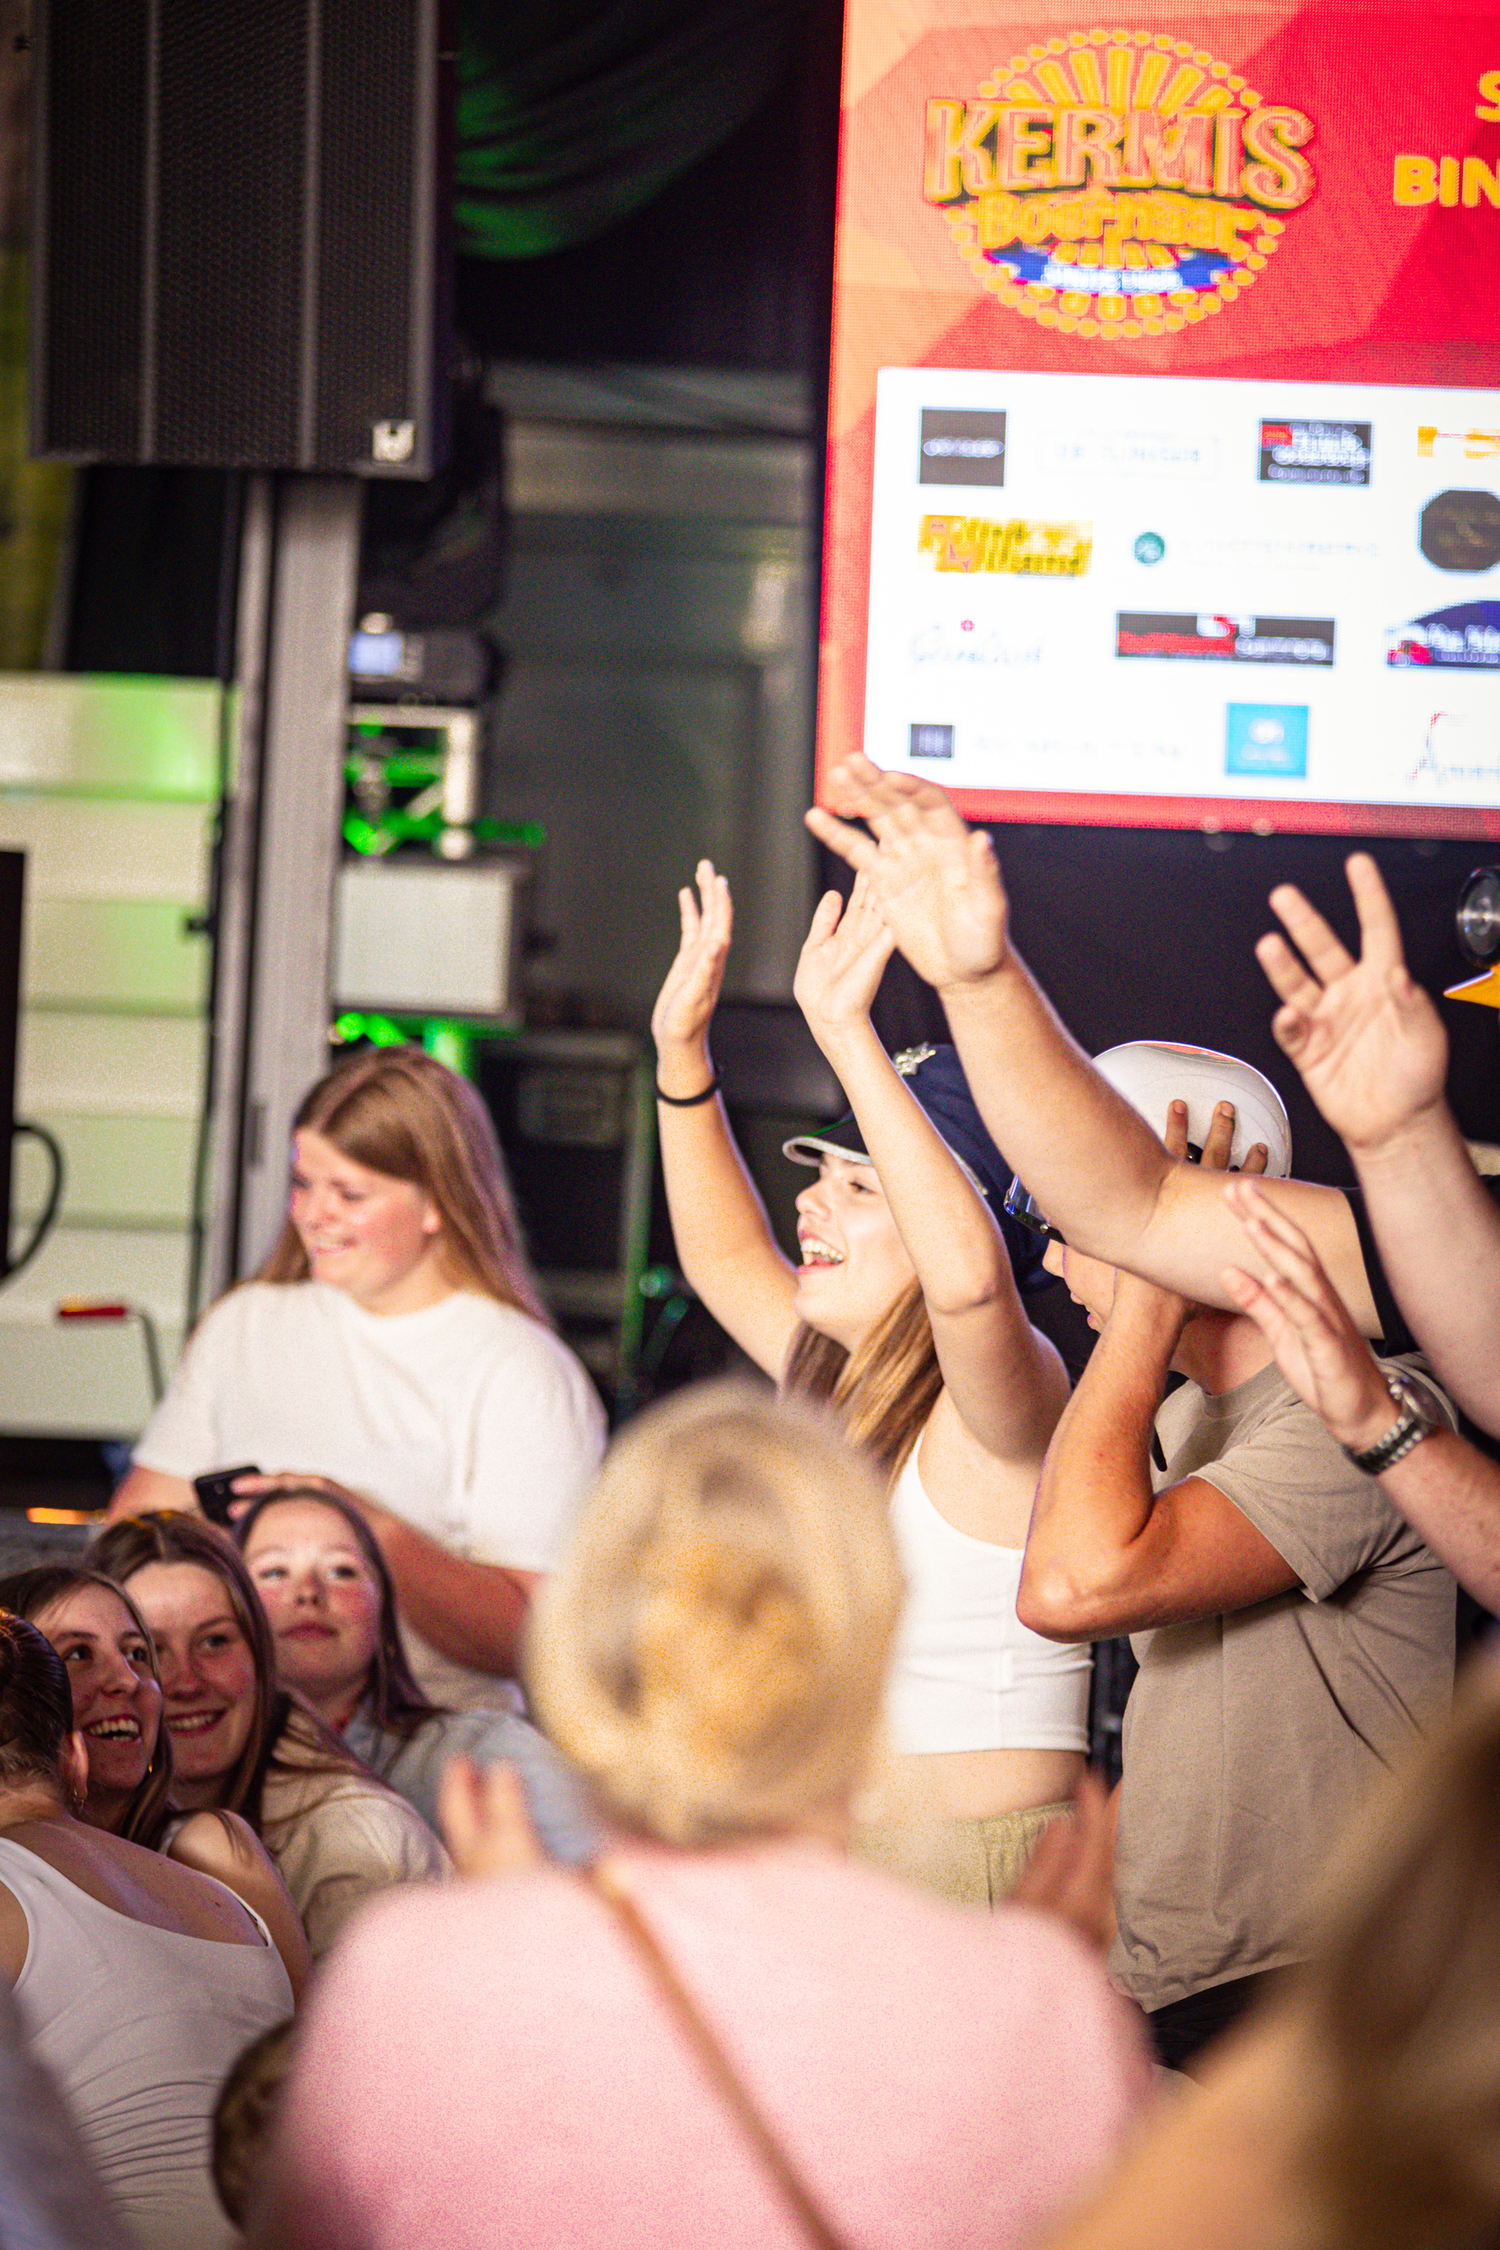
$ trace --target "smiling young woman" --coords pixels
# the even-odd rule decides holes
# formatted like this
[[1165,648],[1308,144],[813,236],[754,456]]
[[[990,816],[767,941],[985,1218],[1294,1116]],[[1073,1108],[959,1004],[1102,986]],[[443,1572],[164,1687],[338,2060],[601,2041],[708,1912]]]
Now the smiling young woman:
[[577,1782],[538,1731],[513,1712],[447,1711],[431,1703],[411,1674],[399,1632],[392,1583],[382,1555],[358,1510],[324,1490],[267,1493],[254,1501],[234,1525],[234,1535],[271,1625],[281,1680],[297,1692],[360,1759],[436,1828],[442,1776],[455,1756],[467,1757],[483,1768],[504,1762],[520,1773],[537,1838],[552,1857],[582,1864],[598,1851],[598,1830]]
[[143,1434],[112,1514],[195,1507],[192,1478],[253,1461],[270,1474],[244,1480],[241,1493],[323,1482],[363,1512],[393,1577],[418,1676],[437,1701],[466,1708],[506,1701],[533,1588],[551,1566],[604,1444],[603,1408],[581,1364],[552,1331],[527,1262],[493,1124],[475,1089],[418,1048],[363,1052],[316,1084],[295,1118],[286,1223],[259,1275],[222,1298],[200,1322],[162,1404]]
[[[13,1988],[28,2045],[51,2073],[137,2250],[230,2250],[231,2233],[215,2203],[208,2167],[211,2112],[226,2071],[245,2044],[288,2016],[294,1998],[272,1933],[225,1886],[79,1819],[87,1754],[74,1721],[68,1670],[45,1636],[27,1619],[5,1612],[0,1615],[0,1979]],[[23,2214],[15,2230],[7,2191],[6,2242],[35,2237]]]
[[368,1897],[396,1883],[437,1879],[448,1869],[443,1847],[410,1805],[378,1782],[307,1706],[278,1684],[271,1630],[242,1560],[227,1538],[183,1511],[165,1511],[108,1525],[91,1546],[90,1559],[130,1593],[152,1634],[160,1672],[166,1730],[176,1771],[172,1802],[179,1810],[229,1812],[246,1820],[268,1851],[304,1925],[314,1958],[328,1950],[352,1911]]
[[75,1725],[88,1751],[88,1785],[81,1815],[89,1824],[218,1879],[261,1917],[271,1932],[298,2000],[311,1973],[311,1957],[298,1913],[271,1859],[248,1823],[234,1813],[217,1811],[182,1818],[156,1652],[149,1628],[129,1593],[106,1577],[81,1565],[45,1563],[0,1581],[0,1607],[37,1625],[61,1657],[72,1692]]
[[1036,1477],[1068,1390],[1059,1358],[1027,1318],[1021,1291],[1035,1281],[1040,1251],[999,1215],[1011,1174],[984,1128],[952,1049],[925,1048],[891,1062],[878,1043],[868,1013],[893,946],[872,897],[859,881],[846,907],[832,894],[820,903],[798,965],[794,995],[853,1107],[848,1119],[787,1142],[785,1153],[819,1175],[797,1198],[800,1263],[793,1267],[778,1247],[730,1133],[709,1051],[709,1030],[731,939],[731,906],[726,881],[703,861],[697,897],[681,892],[681,943],[654,1010],[663,1163],[678,1257],[700,1297],[747,1354],[787,1390],[826,1400],[891,1482],[891,1515],[909,1595],[886,1702],[886,1747],[856,1804],[855,1851],[965,1903],[991,1904],[1012,1886],[1046,1823],[1063,1810],[1083,1766],[1090,1661],[1087,1648],[1045,1641],[1019,1624],[1014,1600]]

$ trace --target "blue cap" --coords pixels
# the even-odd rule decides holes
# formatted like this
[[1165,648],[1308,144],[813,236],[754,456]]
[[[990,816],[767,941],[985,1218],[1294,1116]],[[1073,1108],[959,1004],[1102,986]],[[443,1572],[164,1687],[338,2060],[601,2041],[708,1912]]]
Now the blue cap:
[[[1046,1243],[1002,1208],[1014,1173],[981,1120],[955,1047],[927,1044],[906,1050],[892,1058],[894,1066],[948,1148],[983,1195],[1004,1238],[1017,1287],[1025,1294],[1046,1286],[1054,1279],[1041,1267]],[[783,1153],[794,1162],[815,1168],[825,1153],[870,1162],[857,1121],[851,1112],[830,1126],[797,1135],[783,1144]]]

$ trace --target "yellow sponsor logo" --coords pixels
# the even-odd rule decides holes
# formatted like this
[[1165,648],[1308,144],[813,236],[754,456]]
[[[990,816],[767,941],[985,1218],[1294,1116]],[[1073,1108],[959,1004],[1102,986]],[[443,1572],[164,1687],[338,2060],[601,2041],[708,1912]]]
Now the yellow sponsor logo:
[[1088,573],[1092,551],[1092,523],[1077,521],[1051,521],[1023,518],[1007,519],[933,514],[921,518],[917,553],[939,572],[1077,577]]
[[1500,430],[1471,429],[1463,431],[1443,431],[1434,426],[1419,426],[1417,434],[1417,454],[1422,459],[1459,455],[1467,460],[1474,461],[1500,458]]
[[1207,51],[1164,33],[1098,28],[1038,42],[994,70],[973,99],[937,95],[926,103],[925,200],[945,211],[955,245],[982,284],[1023,315],[1062,332],[1109,339],[1170,333],[1222,311],[1264,270],[1285,231],[1286,219],[1315,193],[1316,178],[1305,149],[1314,136],[1314,122],[1300,110],[1269,101]]

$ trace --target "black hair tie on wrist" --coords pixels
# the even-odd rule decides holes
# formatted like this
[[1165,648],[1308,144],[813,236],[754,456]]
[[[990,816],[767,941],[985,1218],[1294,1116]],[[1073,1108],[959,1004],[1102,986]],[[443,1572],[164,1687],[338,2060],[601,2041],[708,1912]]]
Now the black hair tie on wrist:
[[670,1106],[687,1108],[700,1105],[712,1099],[719,1090],[721,1081],[717,1070],[705,1088],[701,1091],[690,1096],[680,1097],[668,1094],[657,1084],[655,1089],[658,1100]]

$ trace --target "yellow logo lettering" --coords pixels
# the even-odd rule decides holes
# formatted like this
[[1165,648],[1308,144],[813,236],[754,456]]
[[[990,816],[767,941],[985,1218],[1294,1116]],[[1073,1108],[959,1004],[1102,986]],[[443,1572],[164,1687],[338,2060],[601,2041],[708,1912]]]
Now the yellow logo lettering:
[[1412,154],[1398,154],[1394,161],[1393,201],[1399,206],[1420,206],[1436,201],[1438,192],[1437,168],[1433,160],[1425,156]]

